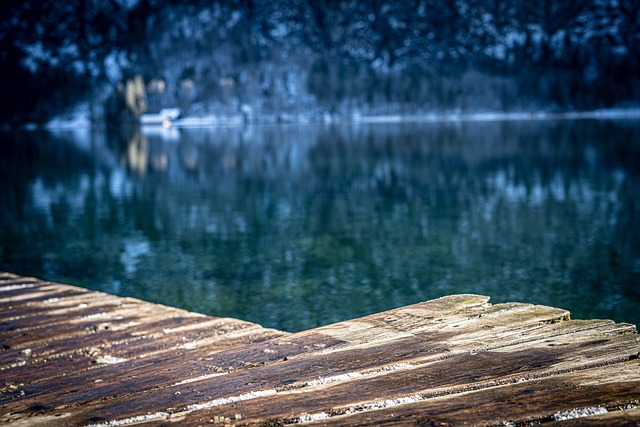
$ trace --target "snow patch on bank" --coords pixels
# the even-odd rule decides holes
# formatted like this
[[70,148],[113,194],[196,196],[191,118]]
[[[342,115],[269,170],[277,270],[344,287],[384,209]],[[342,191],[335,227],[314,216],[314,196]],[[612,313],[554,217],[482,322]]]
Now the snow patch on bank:
[[[246,120],[241,114],[236,114],[224,116],[218,115],[207,115],[179,118],[171,122],[171,127],[180,128],[203,127],[235,127],[247,124],[271,124],[284,123],[295,124],[332,123],[355,124],[445,122],[470,121],[504,121],[511,120],[515,121],[536,120],[569,120],[592,119],[604,120],[623,119],[640,119],[640,113],[640,109],[614,109],[577,112],[554,113],[548,112],[516,112],[446,113],[431,113],[408,115],[395,114],[373,115],[367,115],[356,113],[349,116],[336,116],[324,115],[314,120],[310,114],[291,115],[261,114],[254,115],[251,120]],[[46,129],[53,130],[84,129],[92,127],[88,109],[79,109],[69,118],[55,118],[46,124]]]

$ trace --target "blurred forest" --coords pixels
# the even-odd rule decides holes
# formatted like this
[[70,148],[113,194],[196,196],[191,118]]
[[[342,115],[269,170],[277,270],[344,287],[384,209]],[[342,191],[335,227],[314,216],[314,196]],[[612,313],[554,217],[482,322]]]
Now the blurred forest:
[[[240,114],[255,119],[275,114],[279,119],[299,115],[407,114],[450,111],[567,111],[613,107],[638,106],[640,99],[640,0],[540,0],[535,2],[520,0],[228,0],[224,1],[132,0],[4,0],[0,13],[0,125],[13,126],[28,122],[43,123],[65,112],[81,111],[95,121],[120,120],[165,107],[180,107],[185,115]],[[135,109],[131,107],[131,92],[145,98]]]

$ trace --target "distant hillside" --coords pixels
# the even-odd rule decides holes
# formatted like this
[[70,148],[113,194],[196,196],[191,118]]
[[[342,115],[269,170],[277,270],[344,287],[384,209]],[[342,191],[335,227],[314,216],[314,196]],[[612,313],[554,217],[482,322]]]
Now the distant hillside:
[[226,1],[128,0],[104,0],[28,1],[6,0],[0,12],[0,122],[14,125],[29,121],[43,122],[82,103],[96,120],[126,121],[143,112],[175,105],[190,115],[242,113],[247,116],[300,114],[404,113],[452,111],[575,110],[640,104],[640,0],[525,1],[471,0],[446,1],[442,0],[230,0]]

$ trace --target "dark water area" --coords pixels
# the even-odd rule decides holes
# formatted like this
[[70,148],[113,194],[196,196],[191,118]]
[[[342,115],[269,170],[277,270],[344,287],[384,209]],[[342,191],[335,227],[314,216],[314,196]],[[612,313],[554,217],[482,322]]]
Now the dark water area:
[[521,121],[317,126],[313,125],[191,129],[0,134],[0,269],[179,307],[216,316],[230,316],[289,331],[297,331],[455,293],[476,293],[490,296],[493,302],[518,301],[568,308],[574,318],[606,318],[640,324],[640,120],[576,121]]

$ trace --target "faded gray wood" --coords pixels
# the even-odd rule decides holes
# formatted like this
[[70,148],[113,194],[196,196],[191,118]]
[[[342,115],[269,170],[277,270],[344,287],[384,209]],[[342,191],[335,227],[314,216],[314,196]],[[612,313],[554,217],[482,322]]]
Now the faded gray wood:
[[487,296],[455,295],[290,335],[238,320],[214,318],[131,299],[0,273],[0,365],[3,385],[0,400],[0,422],[9,425],[163,425],[172,421],[182,425],[284,425],[291,424],[356,425],[493,425],[535,423],[554,425],[640,425],[640,364],[637,357],[640,345],[635,326],[604,320],[570,320],[567,310],[519,303],[489,304]]

